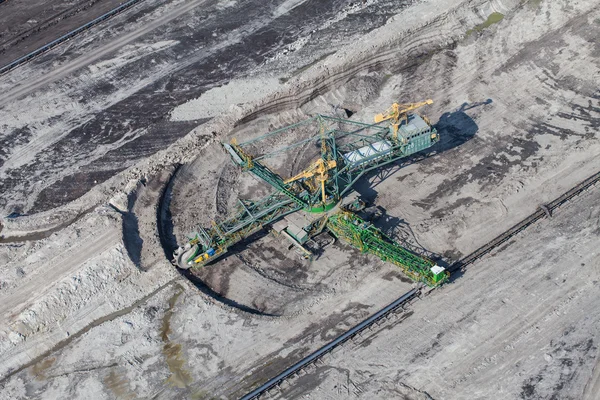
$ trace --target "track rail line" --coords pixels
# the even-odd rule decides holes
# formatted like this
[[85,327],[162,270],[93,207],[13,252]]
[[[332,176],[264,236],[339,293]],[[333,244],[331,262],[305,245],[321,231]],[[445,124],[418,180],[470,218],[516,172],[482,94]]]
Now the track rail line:
[[[332,341],[306,357],[256,389],[239,399],[241,400],[251,400],[256,399],[312,363],[372,325],[420,294],[420,289],[413,289],[373,315]],[[455,272],[483,257],[499,246],[505,243],[520,232],[546,216],[551,216],[553,211],[568,202],[596,184],[600,181],[600,171],[586,179],[548,204],[542,206],[535,212],[486,244],[462,259],[454,263],[447,269],[451,272]]]
[[366,329],[392,312],[396,310],[405,303],[419,295],[419,289],[413,289],[396,300],[373,315],[352,328],[335,339],[287,369],[261,386],[242,397],[240,400],[249,400],[256,399],[261,395],[273,388],[280,385],[284,380],[290,377],[342,344]]
[[505,243],[520,232],[536,222],[546,216],[551,216],[552,212],[569,201],[594,185],[600,181],[600,172],[597,172],[580,183],[551,202],[542,206],[535,212],[486,244],[460,260],[452,264],[447,270],[452,273],[463,268],[484,256],[499,246]]
[[[127,10],[135,5],[146,0],[130,0],[87,23],[67,33],[45,45],[31,52],[4,66],[0,67],[0,76],[10,71],[57,46],[66,41],[106,20],[111,18]],[[0,4],[4,2],[5,0],[0,0]]]

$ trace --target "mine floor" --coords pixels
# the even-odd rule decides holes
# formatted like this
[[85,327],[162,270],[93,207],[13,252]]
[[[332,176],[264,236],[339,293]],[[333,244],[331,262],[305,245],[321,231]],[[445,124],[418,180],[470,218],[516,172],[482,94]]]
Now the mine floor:
[[[449,264],[472,252],[600,169],[598,128],[600,124],[600,8],[597,0],[514,0],[338,1],[146,1],[0,77],[0,399],[238,398],[414,287],[397,268],[337,242],[322,249],[311,263],[300,259],[285,243],[264,231],[235,247],[228,257],[186,277],[169,263],[170,252],[190,232],[229,212],[238,198],[254,199],[268,193],[269,187],[237,169],[219,143],[234,137],[248,139],[319,113],[368,122],[395,101],[408,102],[432,98],[435,103],[424,110],[443,140],[430,152],[381,170],[357,182],[356,191],[385,212],[376,225],[394,239],[425,249]],[[270,395],[284,399],[399,398],[414,399],[596,399],[599,391],[599,307],[600,192],[596,186],[534,225],[377,328],[342,347]],[[29,11],[13,1],[0,2],[0,22],[11,12],[20,27],[0,23],[3,63],[46,37],[53,38],[114,3],[94,2],[58,24],[43,24],[76,5],[64,2],[54,8],[40,0]],[[308,146],[282,162],[290,174],[301,169],[312,156]],[[37,26],[40,31],[9,47],[5,44]]]

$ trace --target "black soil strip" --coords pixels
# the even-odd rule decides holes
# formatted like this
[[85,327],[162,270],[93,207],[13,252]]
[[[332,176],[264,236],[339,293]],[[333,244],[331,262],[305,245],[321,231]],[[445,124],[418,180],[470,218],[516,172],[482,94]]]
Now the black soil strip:
[[[173,108],[190,99],[198,97],[211,88],[225,84],[233,78],[242,77],[302,35],[338,14],[345,6],[339,1],[309,1],[301,4],[256,31],[252,30],[248,21],[268,19],[276,5],[261,8],[256,0],[247,0],[230,9],[205,14],[200,7],[194,14],[202,21],[192,30],[186,26],[172,25],[167,37],[180,43],[157,54],[142,58],[116,74],[106,86],[124,84],[152,66],[152,62],[170,64],[181,57],[197,61],[191,64],[182,63],[181,67],[164,77],[154,74],[155,81],[134,94],[98,113],[88,122],[72,130],[58,142],[45,150],[45,158],[52,162],[27,164],[7,172],[7,179],[0,183],[5,191],[13,193],[14,198],[32,195],[33,181],[49,182],[49,186],[42,188],[41,198],[28,213],[37,212],[71,201],[79,193],[69,191],[70,180],[82,180],[81,191],[89,190],[96,181],[100,183],[138,160],[164,148],[203,121],[181,122],[170,121],[169,115]],[[81,166],[79,172],[100,175],[90,179],[71,175],[65,180],[55,183],[55,175],[68,166],[60,160],[81,159],[101,145],[110,144],[127,134],[142,129],[148,130],[127,152],[112,151],[116,154]],[[364,21],[360,26],[361,31],[374,29],[386,23],[378,10],[397,10],[397,3],[384,1],[365,12]],[[198,54],[198,47],[217,49],[223,38],[238,31],[241,26],[251,30],[240,41],[229,44],[224,48],[204,56]],[[166,26],[144,36],[158,40],[166,35]],[[331,42],[336,36],[335,29],[318,39],[319,43]],[[91,98],[103,88],[88,87],[90,93],[86,98]],[[270,105],[276,108],[287,108],[285,99],[282,105]],[[6,201],[0,197],[0,208],[6,206]],[[74,49],[64,57],[72,57]],[[259,114],[270,111],[268,107]],[[11,136],[19,133],[7,132]],[[354,69],[348,76],[354,76]]]
[[[35,241],[43,239],[48,237],[54,233],[60,231],[65,228],[76,222],[96,208],[97,204],[94,205],[78,213],[75,217],[64,222],[54,227],[45,230],[33,232],[25,235],[17,236],[11,236],[5,237],[4,235],[0,235],[0,244],[9,243],[18,243],[28,241]],[[0,232],[2,227],[0,224]]]
[[63,178],[40,191],[31,209],[27,210],[28,214],[38,213],[51,210],[81,197],[87,193],[95,186],[104,182],[118,173],[126,169],[126,166],[121,166],[116,168],[91,170],[85,167],[83,171],[76,172]]
[[[136,0],[121,4],[116,0],[92,0],[83,4],[79,3],[58,13],[45,18],[42,22],[34,24],[31,28],[19,32],[15,32],[12,38],[3,42],[0,46],[0,73],[4,73],[16,67],[70,39],[96,25],[144,1],[145,0]],[[38,7],[42,9],[31,8],[30,15],[31,19],[24,24],[18,24],[22,27],[52,11],[43,8],[44,4]],[[6,15],[15,14],[17,10],[6,10]],[[57,6],[52,1],[45,4]],[[18,9],[18,5],[16,1],[14,7]]]

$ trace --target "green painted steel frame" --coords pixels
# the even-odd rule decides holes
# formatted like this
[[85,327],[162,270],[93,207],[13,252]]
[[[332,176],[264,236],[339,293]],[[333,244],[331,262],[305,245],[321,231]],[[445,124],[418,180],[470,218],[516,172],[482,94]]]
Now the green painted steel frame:
[[[339,196],[342,197],[351,189],[353,184],[365,174],[373,170],[384,166],[400,159],[416,153],[430,147],[438,141],[439,137],[435,128],[428,126],[429,127],[416,133],[417,137],[410,141],[406,142],[394,140],[388,130],[388,135],[384,136],[376,134],[370,137],[366,137],[362,136],[355,141],[336,148],[336,154],[339,165],[343,165],[343,167],[337,169],[334,177],[336,186],[339,191]],[[347,154],[358,149],[384,140],[391,144],[391,148],[383,155],[375,153],[370,157],[361,160],[360,164],[350,164],[343,158],[343,154]],[[418,140],[424,144],[415,145]]]
[[296,204],[285,195],[281,193],[275,193],[255,202],[247,200],[240,200],[239,205],[233,216],[221,222],[216,223],[223,236],[234,234],[246,225],[259,221],[262,225],[272,222],[273,218],[283,216],[278,213],[274,216],[273,213],[279,209],[293,211],[300,209],[302,206]]
[[[263,165],[260,161],[291,150],[308,142],[320,140],[325,136],[328,152],[326,159],[336,160],[337,166],[332,172],[326,187],[327,194],[337,200],[344,196],[351,188],[353,184],[365,174],[373,170],[425,149],[434,144],[439,138],[435,128],[429,127],[416,133],[417,137],[413,140],[406,142],[394,139],[389,128],[378,124],[369,124],[322,115],[318,115],[309,119],[281,128],[247,141],[237,144],[243,148],[279,134],[283,134],[290,129],[317,123],[320,131],[309,137],[294,143],[252,158],[253,167],[249,170],[271,185],[277,190],[287,194],[290,198],[298,203],[303,202],[308,210],[320,202],[320,192],[299,194],[298,183],[284,184],[282,179]],[[377,154],[365,159],[359,164],[349,164],[342,155],[384,140],[393,145],[386,155]],[[335,128],[336,123],[357,128],[349,131]],[[356,139],[346,143],[337,143],[349,139]],[[408,121],[403,124],[409,123],[414,116],[410,115]]]
[[[320,156],[327,160],[336,160],[337,166],[331,172],[325,189],[332,205],[348,192],[356,181],[366,173],[431,146],[437,139],[415,147],[411,150],[408,143],[394,140],[388,127],[320,115],[308,119],[276,130],[234,146],[224,145],[238,164],[276,189],[276,192],[258,201],[241,200],[238,208],[230,217],[214,224],[211,228],[206,230],[201,228],[191,241],[201,244],[204,252],[213,247],[221,247],[221,254],[230,246],[243,239],[270,223],[288,214],[301,209],[316,211],[325,211],[328,207],[323,207],[320,192],[310,193],[298,181],[286,185],[282,178],[262,163],[263,160],[288,151],[311,141],[319,141],[324,138],[326,143],[326,152]],[[305,139],[264,154],[254,157],[243,152],[243,148],[294,128],[315,123],[319,126],[318,132]],[[384,140],[388,141],[392,146],[385,155],[375,154],[369,158],[361,160],[361,164],[353,165],[348,163],[342,155]],[[368,245],[372,252],[377,254],[375,249],[382,248],[381,258],[391,257],[394,252],[398,253],[397,245],[382,239],[381,232],[372,232],[367,229],[370,234],[361,239],[361,243]],[[430,127],[420,132],[430,139],[435,129]],[[340,125],[354,129],[347,130],[339,129]],[[395,254],[393,259],[397,261],[403,257]],[[212,258],[200,264],[212,261]]]
[[[230,246],[261,229],[266,225],[275,221],[292,212],[302,209],[302,206],[297,204],[292,201],[284,194],[277,192],[262,199],[255,202],[241,200],[236,211],[228,218],[222,221],[215,222],[211,228],[207,229],[200,228],[200,232],[196,233],[195,237],[190,239],[202,245],[202,253],[207,251],[210,248],[221,248],[225,249]],[[211,262],[210,258],[207,262]]]
[[384,261],[390,262],[402,268],[405,274],[413,280],[422,282],[431,287],[438,286],[445,282],[448,278],[448,274],[444,273],[443,277],[434,275],[431,269],[436,263],[426,258],[413,253],[392,240],[371,224],[365,221],[357,215],[348,211],[342,211],[329,217],[327,223],[327,227],[330,232],[339,239],[345,241],[362,252],[374,254]]
[[[361,142],[370,143],[388,138],[390,134],[389,128],[378,125],[369,124],[321,115],[316,115],[315,117],[278,129],[250,140],[238,143],[237,146],[242,149],[276,135],[283,134],[291,129],[316,123],[318,127],[318,132],[304,139],[287,146],[256,156],[252,156],[252,162],[246,164],[252,166],[248,170],[272,186],[277,190],[287,195],[298,204],[303,203],[305,209],[310,210],[318,206],[321,202],[321,192],[310,193],[303,188],[299,182],[294,182],[286,185],[280,177],[263,164],[262,160],[287,152],[306,143],[319,141],[324,138],[326,142],[327,153],[321,156],[327,160],[336,160],[339,164],[344,162],[341,153],[337,147],[337,140],[350,137],[356,138],[354,144]],[[335,167],[326,186],[326,195],[336,201],[341,198],[339,173],[339,168]],[[335,128],[338,123],[348,125],[356,129],[348,131]],[[347,184],[342,177],[344,194],[347,190],[347,186],[353,184],[355,180]],[[233,148],[239,158],[245,161],[245,155],[238,152]],[[375,134],[360,134],[366,130],[374,130]],[[352,144],[348,144],[343,147],[349,151]]]

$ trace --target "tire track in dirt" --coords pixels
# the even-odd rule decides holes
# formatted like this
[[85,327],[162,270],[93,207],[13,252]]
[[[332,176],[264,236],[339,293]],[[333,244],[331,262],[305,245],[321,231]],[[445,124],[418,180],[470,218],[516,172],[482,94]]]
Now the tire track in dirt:
[[102,253],[118,243],[121,237],[115,229],[108,229],[98,235],[91,235],[81,240],[88,245],[83,247],[77,243],[48,261],[41,260],[45,265],[45,267],[36,271],[34,275],[25,283],[19,286],[18,292],[4,295],[0,297],[0,315],[5,316],[4,323],[6,323],[30,304],[37,301],[53,287],[56,282],[64,277],[68,274],[77,270],[85,261]]
[[24,83],[0,97],[0,107],[5,105],[31,93],[33,91],[65,77],[77,70],[90,64],[104,57],[146,34],[163,25],[187,13],[206,2],[208,0],[192,0],[188,4],[176,9],[160,18],[145,25],[140,29],[125,35],[111,42],[100,48],[95,50],[93,54],[87,54],[80,57],[73,62],[64,65],[52,71],[52,72],[30,80],[26,83]]
[[[383,49],[374,54],[370,53],[355,61],[350,65],[344,64],[331,68],[327,68],[325,72],[314,78],[294,84],[294,91],[290,90],[287,94],[272,95],[270,100],[264,101],[237,121],[234,126],[237,127],[267,114],[271,114],[296,108],[330,91],[334,88],[342,85],[357,75],[371,71],[388,70],[392,73],[396,74],[419,65],[432,54],[445,48],[451,47],[462,35],[465,27],[458,21],[454,21],[449,28],[446,23],[447,16],[445,14],[436,18],[419,29],[422,34],[417,36],[414,32],[408,32],[406,36],[411,35],[407,40],[398,40],[383,46]],[[398,54],[402,54],[404,61],[398,59]]]

